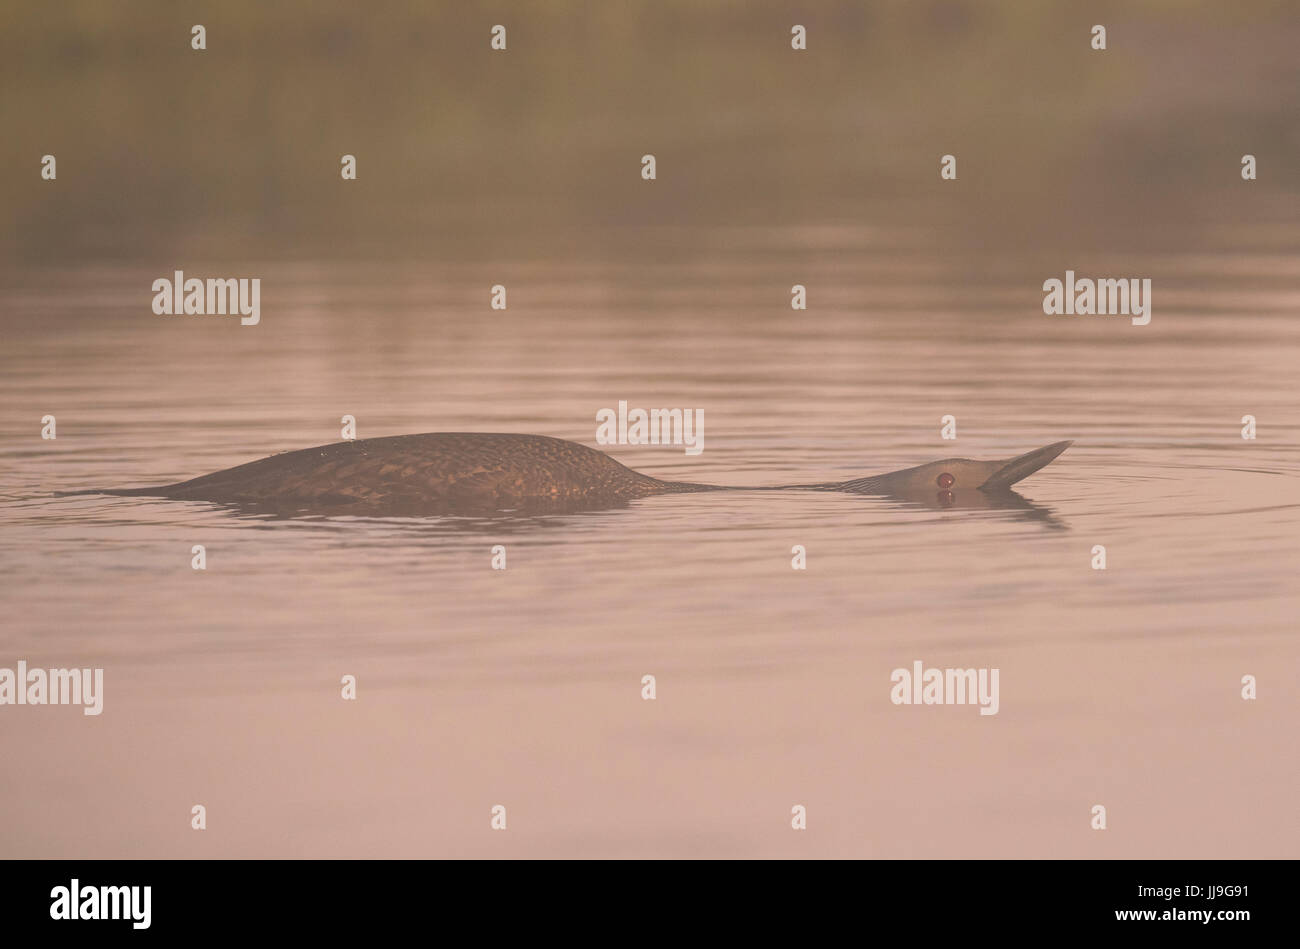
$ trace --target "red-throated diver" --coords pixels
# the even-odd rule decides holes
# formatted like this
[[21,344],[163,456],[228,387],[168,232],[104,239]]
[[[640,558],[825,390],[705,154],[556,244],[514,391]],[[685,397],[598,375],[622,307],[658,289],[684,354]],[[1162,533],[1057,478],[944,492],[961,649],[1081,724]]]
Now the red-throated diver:
[[771,486],[754,488],[665,481],[634,471],[603,452],[572,442],[545,436],[513,434],[435,433],[348,441],[278,454],[176,484],[135,488],[76,491],[63,493],[155,497],[228,503],[320,508],[377,505],[511,510],[535,502],[611,503],[662,494],[744,490],[753,491],[802,490],[888,496],[927,496],[947,505],[958,491],[1000,492],[1051,462],[1073,443],[1065,440],[1010,459],[995,461],[948,459],[895,472],[841,482]]

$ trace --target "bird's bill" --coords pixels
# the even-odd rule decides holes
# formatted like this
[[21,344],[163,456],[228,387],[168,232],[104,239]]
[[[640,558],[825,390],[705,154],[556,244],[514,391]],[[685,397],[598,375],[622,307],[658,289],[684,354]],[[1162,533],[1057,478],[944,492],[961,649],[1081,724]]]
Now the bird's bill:
[[1006,462],[999,468],[980,486],[981,490],[995,490],[1007,488],[1047,465],[1073,444],[1073,440],[1065,440],[1046,446],[1016,457]]

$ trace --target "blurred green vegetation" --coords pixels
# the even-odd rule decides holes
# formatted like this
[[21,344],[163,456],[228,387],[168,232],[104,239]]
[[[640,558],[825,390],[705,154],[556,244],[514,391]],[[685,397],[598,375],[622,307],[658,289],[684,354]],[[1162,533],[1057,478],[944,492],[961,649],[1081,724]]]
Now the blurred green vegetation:
[[[139,2],[75,0],[0,6],[0,114],[3,118],[0,249],[11,262],[153,256],[421,256],[502,248],[523,254],[562,236],[598,251],[641,227],[909,222],[961,243],[1037,243],[1093,233],[1114,241],[1155,226],[1184,235],[1204,221],[1296,210],[1300,100],[1300,5],[1293,2],[950,0],[815,2],[648,0],[512,2]],[[1246,150],[1260,157],[1261,179],[1243,193],[1238,160]],[[1099,54],[1088,47],[1091,24],[1106,23],[1110,49]],[[642,153],[657,155],[659,179],[650,185],[638,177]],[[357,155],[359,180],[342,182],[338,160],[345,152]],[[959,180],[939,182],[939,157],[958,155]],[[508,28],[508,51],[489,50],[489,30],[499,22]],[[789,49],[793,23],[808,27],[808,51]],[[40,180],[40,157],[57,156],[58,182]],[[190,49],[190,26],[207,29],[207,50]]]

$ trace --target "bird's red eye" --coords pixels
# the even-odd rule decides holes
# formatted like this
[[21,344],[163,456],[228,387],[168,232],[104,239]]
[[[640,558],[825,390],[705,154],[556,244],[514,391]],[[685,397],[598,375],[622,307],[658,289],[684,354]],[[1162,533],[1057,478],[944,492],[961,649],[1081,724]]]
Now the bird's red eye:
[[955,479],[949,472],[944,472],[937,477],[936,482],[941,488],[949,488],[955,483]]

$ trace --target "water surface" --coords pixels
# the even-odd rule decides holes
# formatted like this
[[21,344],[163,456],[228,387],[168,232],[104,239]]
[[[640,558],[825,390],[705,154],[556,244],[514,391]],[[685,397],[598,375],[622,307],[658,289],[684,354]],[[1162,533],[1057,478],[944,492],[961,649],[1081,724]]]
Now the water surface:
[[[187,262],[191,275],[261,275],[263,323],[151,314],[151,264],[32,267],[5,276],[0,374],[0,565],[4,580],[0,659],[105,668],[105,714],[95,719],[68,708],[7,708],[0,716],[4,856],[1296,856],[1293,803],[1300,450],[1295,381],[1300,265],[1285,237],[1217,235],[1218,249],[1064,256],[937,251],[924,235],[862,226],[646,232],[655,254],[541,252],[499,260]],[[355,415],[360,437],[431,431],[506,431],[554,435],[594,445],[596,411],[618,404],[705,410],[705,451],[693,458],[676,446],[612,448],[619,460],[661,478],[750,485],[847,479],[952,456],[1000,458],[1068,437],[1076,446],[1021,485],[1022,507],[943,511],[881,499],[811,493],[666,496],[570,515],[451,518],[259,518],[206,503],[92,496],[53,498],[54,490],[167,482],[338,438],[340,416]],[[1153,322],[1043,316],[1041,281],[1066,269],[1154,278]],[[982,718],[973,707],[894,707],[888,697],[892,669],[925,664],[1001,669],[1000,713]],[[492,804],[508,806],[509,833],[488,829]],[[509,285],[509,310],[487,308],[492,284]],[[788,308],[794,282],[809,286],[809,311]],[[1111,830],[1089,830],[1090,807],[1107,805]],[[808,806],[809,831],[790,832],[791,805]],[[190,806],[207,806],[209,830],[189,830]],[[1239,698],[1244,674],[1260,678],[1258,702]],[[340,700],[340,677],[357,676],[358,700]],[[57,415],[58,440],[39,438],[42,415]],[[190,569],[191,545],[207,546],[207,571]],[[939,438],[945,414],[957,416],[957,442]],[[1240,438],[1244,414],[1258,418],[1258,440]],[[658,699],[640,699],[644,674],[657,676]],[[791,570],[792,546],[807,548],[807,571]],[[490,569],[495,544],[507,546],[508,569]],[[1089,567],[1096,544],[1107,547],[1108,570]]]

